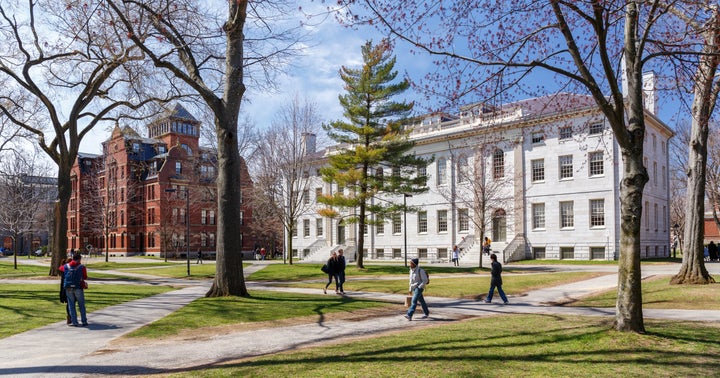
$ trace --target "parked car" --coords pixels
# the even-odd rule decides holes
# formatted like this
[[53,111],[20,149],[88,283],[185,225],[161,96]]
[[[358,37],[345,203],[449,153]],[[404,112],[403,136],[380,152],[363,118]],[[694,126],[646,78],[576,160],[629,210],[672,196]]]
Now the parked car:
[[41,249],[37,249],[33,254],[38,257],[43,256],[43,250]]

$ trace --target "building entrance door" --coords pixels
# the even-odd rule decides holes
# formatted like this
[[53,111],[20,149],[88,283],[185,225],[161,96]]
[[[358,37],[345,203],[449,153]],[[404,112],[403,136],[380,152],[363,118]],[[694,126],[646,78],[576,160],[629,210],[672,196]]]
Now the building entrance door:
[[337,227],[337,244],[340,245],[344,245],[345,241],[345,228],[344,224],[339,224]]

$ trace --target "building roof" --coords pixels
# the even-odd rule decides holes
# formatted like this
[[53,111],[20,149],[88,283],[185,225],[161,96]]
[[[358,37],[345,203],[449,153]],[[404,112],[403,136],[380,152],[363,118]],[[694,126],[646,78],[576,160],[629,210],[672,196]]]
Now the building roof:
[[188,120],[195,122],[199,122],[194,116],[181,105],[178,103],[176,103],[173,109],[168,110],[162,117],[170,117],[183,119]]
[[528,117],[541,116],[550,114],[559,113],[582,109],[590,107],[597,107],[597,104],[592,96],[563,92],[527,99],[507,104],[502,108],[518,108],[522,109],[522,115]]

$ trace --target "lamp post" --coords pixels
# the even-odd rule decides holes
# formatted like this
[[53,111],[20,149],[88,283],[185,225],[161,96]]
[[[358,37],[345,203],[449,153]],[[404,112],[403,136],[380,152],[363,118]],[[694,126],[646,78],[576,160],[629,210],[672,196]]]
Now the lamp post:
[[676,255],[677,245],[679,241],[679,234],[678,236],[679,228],[680,228],[679,224],[675,223],[672,228],[673,228],[674,232],[674,239],[672,244],[673,254],[673,258],[676,258]]
[[404,262],[406,268],[408,266],[407,259],[407,209],[406,200],[408,197],[412,197],[412,195],[405,193],[403,193],[403,217],[404,217],[403,221],[404,233],[403,231],[404,237]]
[[[186,249],[187,271],[187,276],[190,276],[190,204],[189,191],[189,187],[186,186],[184,191],[186,202],[186,220],[185,218],[186,226]],[[168,188],[164,191],[170,193],[177,192],[177,190],[173,188]]]

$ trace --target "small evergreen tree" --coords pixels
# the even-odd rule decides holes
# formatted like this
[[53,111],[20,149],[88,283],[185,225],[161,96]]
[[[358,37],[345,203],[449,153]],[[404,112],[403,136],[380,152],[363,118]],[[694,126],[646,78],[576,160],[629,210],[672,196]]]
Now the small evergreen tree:
[[[425,192],[427,177],[420,172],[430,161],[407,153],[415,144],[408,139],[409,132],[401,122],[413,110],[413,103],[395,102],[390,99],[409,88],[407,79],[393,84],[398,72],[393,71],[396,59],[391,54],[391,45],[385,40],[374,47],[371,40],[361,47],[364,64],[362,68],[354,69],[343,66],[339,72],[348,94],[338,96],[347,121],[336,121],[323,126],[331,138],[338,143],[337,151],[329,155],[329,165],[320,170],[325,182],[336,183],[340,190],[323,197],[318,201],[331,207],[320,210],[320,214],[327,217],[340,218],[343,223],[358,224],[357,249],[357,267],[363,268],[364,231],[368,225],[381,223],[391,215],[407,210],[400,200],[398,205],[392,200],[402,199],[405,194]],[[349,210],[349,214],[343,217],[333,207]],[[368,214],[376,214],[375,219],[370,218]]]

